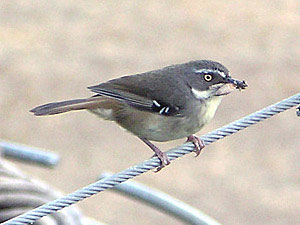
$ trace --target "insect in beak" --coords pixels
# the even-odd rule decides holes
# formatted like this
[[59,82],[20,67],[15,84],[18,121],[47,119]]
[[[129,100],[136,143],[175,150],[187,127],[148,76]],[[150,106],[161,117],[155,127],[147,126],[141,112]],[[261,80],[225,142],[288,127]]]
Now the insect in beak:
[[230,78],[226,78],[226,80],[227,82],[232,84],[234,85],[236,89],[241,90],[247,88],[245,87],[249,87],[248,86],[244,80],[242,81],[240,81],[236,79]]

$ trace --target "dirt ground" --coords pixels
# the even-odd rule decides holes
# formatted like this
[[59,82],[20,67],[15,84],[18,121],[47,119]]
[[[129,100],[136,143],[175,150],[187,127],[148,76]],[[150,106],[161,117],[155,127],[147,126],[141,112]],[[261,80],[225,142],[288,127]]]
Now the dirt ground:
[[[48,102],[90,96],[86,87],[126,74],[132,74],[197,59],[212,59],[221,62],[229,68],[233,76],[248,81],[249,87],[245,92],[236,92],[224,98],[213,121],[198,134],[203,134],[298,92],[300,84],[300,2],[295,0],[253,1],[116,1],[77,1],[73,0],[57,1],[10,0],[0,2],[0,138],[51,150],[61,155],[61,163],[52,170],[16,163],[26,173],[44,180],[65,193],[69,193],[94,181],[104,171],[117,172],[143,161],[152,155],[151,151],[135,137],[121,129],[113,123],[100,120],[87,112],[70,113],[58,116],[36,118],[27,111],[33,107]],[[159,173],[148,173],[135,180],[165,192],[203,211],[223,224],[235,224],[250,225],[254,224],[283,225],[300,223],[300,149],[300,120],[293,109],[207,147],[198,159],[190,155],[176,161]],[[110,191],[106,191],[78,204],[86,215],[108,224],[183,224],[173,218],[147,206]],[[180,140],[158,145],[165,150],[180,144],[185,140]]]

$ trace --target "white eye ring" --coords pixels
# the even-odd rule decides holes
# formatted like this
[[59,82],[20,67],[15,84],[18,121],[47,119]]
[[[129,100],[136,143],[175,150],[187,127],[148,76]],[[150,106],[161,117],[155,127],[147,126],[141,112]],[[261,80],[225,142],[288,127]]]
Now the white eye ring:
[[209,74],[205,74],[204,76],[204,80],[208,82],[210,82],[213,78],[213,76]]

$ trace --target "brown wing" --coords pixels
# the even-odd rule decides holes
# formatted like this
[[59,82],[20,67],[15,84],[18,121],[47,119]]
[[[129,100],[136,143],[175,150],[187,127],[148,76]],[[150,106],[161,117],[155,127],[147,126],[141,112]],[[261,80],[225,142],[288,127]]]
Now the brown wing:
[[[151,80],[151,76],[147,76],[147,81],[145,81],[141,75],[135,75],[133,76],[128,76],[113,80],[94,86],[88,87],[91,91],[96,93],[100,96],[105,96],[119,101],[129,105],[140,110],[148,111],[166,116],[181,116],[180,108],[180,101],[176,102],[179,104],[174,104],[174,101],[166,102],[168,99],[172,99],[173,96],[169,96],[169,98],[166,98],[163,94],[161,89],[158,85],[157,81],[150,82]],[[143,83],[143,86],[140,84]]]

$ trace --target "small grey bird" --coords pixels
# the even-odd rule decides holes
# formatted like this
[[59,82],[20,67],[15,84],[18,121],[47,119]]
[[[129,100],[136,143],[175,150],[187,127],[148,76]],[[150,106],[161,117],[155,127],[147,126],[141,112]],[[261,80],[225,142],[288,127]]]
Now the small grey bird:
[[245,89],[247,85],[245,81],[241,81],[231,78],[230,74],[227,68],[220,63],[208,60],[198,60],[182,64],[173,65],[161,69],[111,80],[88,88],[96,94],[89,98],[50,103],[37,107],[31,110],[37,116],[57,114],[75,110],[80,110],[85,109],[104,119],[114,121],[118,124],[138,137],[152,149],[161,162],[159,170],[170,163],[166,154],[149,141],[154,141],[163,142],[188,137],[187,141],[194,142],[196,155],[199,155],[201,150],[204,146],[203,141],[194,134],[212,119],[223,96],[228,94],[235,89]]

